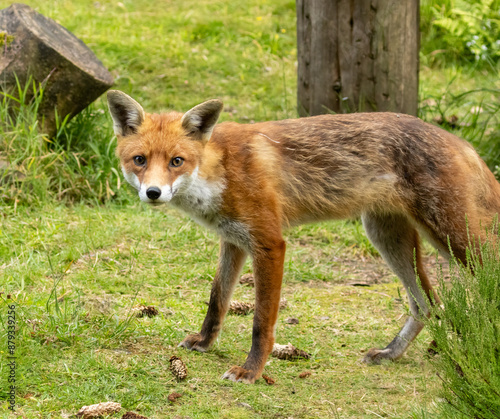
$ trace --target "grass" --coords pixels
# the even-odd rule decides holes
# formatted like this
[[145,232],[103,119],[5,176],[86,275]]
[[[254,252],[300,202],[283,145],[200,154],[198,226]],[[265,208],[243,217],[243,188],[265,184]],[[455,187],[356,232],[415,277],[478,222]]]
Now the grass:
[[121,182],[114,150],[116,139],[109,136],[110,125],[104,110],[89,107],[78,115],[68,124],[68,119],[61,121],[55,138],[50,138],[38,132],[37,110],[43,98],[44,87],[30,81],[24,86],[17,85],[17,93],[10,94],[4,93],[0,98],[0,188],[0,200],[6,204],[39,205],[49,201],[62,201],[68,203],[77,201],[98,204],[111,199],[120,188]]
[[458,136],[467,140],[473,145],[492,170],[498,167],[500,156],[500,83],[498,79],[498,71],[490,72],[472,67],[459,67],[451,66],[438,72],[431,68],[424,65],[421,69],[421,79],[419,116],[426,121],[439,125]]
[[[439,385],[433,369],[424,356],[428,335],[423,333],[400,362],[371,368],[358,362],[367,348],[385,345],[402,325],[406,311],[400,283],[389,273],[364,235],[358,222],[329,222],[295,228],[287,233],[288,248],[283,293],[290,305],[279,315],[277,342],[290,343],[313,354],[311,360],[281,361],[271,358],[264,372],[277,381],[273,387],[260,380],[252,387],[219,380],[229,366],[243,362],[250,347],[252,317],[229,316],[214,348],[206,354],[192,353],[175,347],[187,333],[197,331],[203,320],[218,253],[218,238],[170,209],[163,213],[142,207],[130,190],[119,183],[111,125],[103,100],[98,100],[90,109],[60,129],[57,139],[50,143],[37,134],[33,111],[36,101],[27,103],[22,118],[7,123],[6,106],[1,107],[0,154],[24,180],[8,181],[13,171],[2,174],[0,212],[0,315],[2,328],[6,326],[7,302],[17,302],[17,412],[27,418],[68,417],[84,405],[110,400],[150,417],[305,417],[411,417],[422,407],[432,412],[434,391]],[[64,25],[89,45],[115,77],[115,87],[132,95],[150,111],[169,109],[183,110],[214,96],[226,103],[221,119],[244,122],[295,117],[296,89],[295,1],[291,0],[250,0],[246,2],[219,0],[156,1],[28,0],[27,4]],[[498,119],[498,68],[448,64],[441,67],[421,56],[420,114],[427,122],[441,116],[445,127],[474,142],[493,168],[497,162]],[[0,417],[7,417],[6,333],[0,328]],[[168,359],[175,353],[186,362],[190,374],[185,382],[176,382],[168,369]],[[138,304],[154,305],[162,311],[156,318],[133,318],[131,307]],[[240,285],[233,298],[251,302],[254,290]],[[173,390],[183,395],[175,404],[167,400]],[[285,324],[286,317],[298,317],[299,325]],[[370,287],[354,287],[349,282],[370,282]],[[312,371],[310,378],[298,379],[299,372]],[[454,114],[459,123],[448,124]],[[477,105],[484,111],[471,113]]]
[[[228,108],[224,115],[225,119],[237,118],[241,120],[283,118],[292,110],[295,93],[295,70],[293,64],[296,56],[295,35],[295,2],[291,0],[268,1],[252,0],[244,4],[222,0],[202,1],[189,0],[181,2],[163,0],[153,3],[146,0],[113,2],[55,0],[50,2],[28,1],[29,5],[37,7],[40,12],[57,19],[90,46],[110,70],[115,78],[117,88],[131,94],[148,109],[187,109],[205,99],[216,97],[225,100]],[[238,97],[238,103],[230,99]]]
[[[387,343],[403,321],[406,310],[400,295],[401,285],[388,273],[380,283],[367,288],[343,285],[351,279],[363,279],[359,272],[354,275],[340,265],[343,259],[376,264],[377,259],[362,245],[357,245],[358,225],[354,223],[323,223],[292,231],[288,237],[289,248],[282,296],[288,300],[288,308],[281,312],[277,330],[277,342],[290,343],[313,354],[312,360],[290,362],[271,358],[264,372],[276,380],[275,386],[267,386],[262,379],[254,387],[221,381],[220,377],[228,367],[243,361],[250,347],[252,316],[228,316],[221,336],[212,350],[205,354],[189,352],[175,347],[185,335],[198,329],[203,319],[217,257],[218,242],[216,237],[175,212],[152,211],[138,204],[123,208],[110,205],[96,209],[85,206],[25,209],[3,214],[0,255],[4,263],[0,268],[0,275],[5,278],[4,291],[11,294],[17,305],[18,324],[17,341],[18,412],[26,417],[55,417],[76,412],[81,406],[108,400],[119,401],[126,409],[138,411],[150,417],[170,417],[174,415],[198,417],[372,417],[377,415],[400,417],[414,406],[431,403],[429,390],[437,382],[421,355],[427,337],[422,336],[401,362],[372,368],[359,362],[364,350]],[[181,356],[189,370],[188,380],[178,383],[168,370],[168,359],[174,354]],[[131,316],[130,308],[138,304],[154,305],[162,311],[158,317],[139,319]],[[252,302],[253,289],[241,285],[233,298]],[[174,405],[166,399],[174,390],[184,396]],[[5,321],[7,300],[4,293],[0,310],[3,325]],[[283,320],[288,317],[299,318],[299,325],[288,325]],[[307,370],[313,372],[309,378],[299,379],[298,374]],[[0,408],[5,414],[7,405],[3,403]],[[372,275],[369,267],[364,273]]]

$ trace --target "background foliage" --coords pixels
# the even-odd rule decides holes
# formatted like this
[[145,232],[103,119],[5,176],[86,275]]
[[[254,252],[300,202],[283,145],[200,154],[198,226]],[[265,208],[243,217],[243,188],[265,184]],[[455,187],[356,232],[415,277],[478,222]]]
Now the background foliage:
[[444,65],[451,62],[457,62],[461,64],[477,64],[481,66],[494,68],[500,58],[500,0],[448,0],[437,2],[430,0],[421,0],[422,36],[422,52],[432,63]]

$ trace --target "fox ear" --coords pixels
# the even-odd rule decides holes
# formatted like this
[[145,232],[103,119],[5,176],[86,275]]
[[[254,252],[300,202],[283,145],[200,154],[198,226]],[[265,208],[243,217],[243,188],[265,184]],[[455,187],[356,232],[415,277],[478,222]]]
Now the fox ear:
[[144,111],[140,104],[123,92],[116,90],[111,90],[107,92],[108,105],[113,121],[113,126],[115,135],[126,136],[135,133],[144,120]]
[[195,134],[200,136],[202,140],[207,141],[209,140],[216,123],[223,108],[223,104],[221,100],[214,99],[202,103],[192,108],[183,115],[181,122],[183,128],[187,130],[191,134]]

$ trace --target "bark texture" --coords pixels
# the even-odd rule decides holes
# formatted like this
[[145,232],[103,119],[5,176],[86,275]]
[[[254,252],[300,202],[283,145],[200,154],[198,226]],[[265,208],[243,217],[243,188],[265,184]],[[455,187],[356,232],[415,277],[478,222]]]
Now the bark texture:
[[56,108],[59,118],[75,116],[114,84],[112,76],[89,48],[69,31],[54,21],[38,13],[25,4],[14,4],[7,8],[0,10],[0,32],[4,32],[4,42],[0,49],[0,90],[16,92],[16,75],[23,88],[30,75],[38,83],[44,83],[43,100],[39,109],[39,118],[42,125],[42,131],[50,135],[56,132]]
[[298,108],[301,116],[315,115],[330,112],[342,113],[360,111],[392,111],[416,115],[418,99],[419,0],[296,0],[297,10],[298,72]]

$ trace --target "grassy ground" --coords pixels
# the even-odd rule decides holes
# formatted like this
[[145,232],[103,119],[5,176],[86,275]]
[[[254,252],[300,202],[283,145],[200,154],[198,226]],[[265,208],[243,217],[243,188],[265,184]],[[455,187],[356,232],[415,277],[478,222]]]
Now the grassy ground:
[[147,108],[154,110],[165,109],[186,109],[208,98],[216,97],[226,101],[225,119],[236,118],[242,120],[282,118],[294,113],[295,83],[294,61],[296,56],[295,33],[295,0],[266,1],[252,0],[244,2],[221,0],[206,1],[190,0],[183,1],[161,0],[154,2],[146,0],[125,0],[120,2],[85,0],[56,0],[52,1],[28,1],[27,4],[37,7],[40,12],[55,18],[83,40],[104,62],[115,78],[117,88],[130,93]]
[[[217,256],[217,238],[176,213],[153,211],[138,204],[127,208],[52,207],[3,213],[0,275],[7,280],[4,290],[16,301],[19,326],[17,337],[18,412],[27,417],[60,417],[65,414],[74,414],[81,406],[109,400],[118,401],[127,409],[138,411],[150,417],[313,417],[406,417],[415,406],[430,404],[432,398],[429,389],[436,384],[434,372],[428,368],[423,354],[427,340],[424,333],[401,362],[371,367],[358,362],[366,349],[388,343],[404,320],[406,309],[400,295],[401,286],[374,255],[365,239],[359,244],[359,225],[355,223],[323,223],[294,230],[288,236],[289,248],[283,294],[289,306],[281,312],[277,330],[277,342],[290,343],[313,354],[311,360],[285,361],[271,358],[264,372],[277,381],[270,387],[261,379],[254,387],[219,380],[229,365],[242,363],[250,347],[252,316],[228,316],[222,335],[211,351],[205,354],[189,352],[175,347],[187,333],[197,331],[203,319]],[[174,354],[182,358],[190,371],[185,382],[177,382],[168,369],[168,359]],[[160,311],[159,317],[139,319],[131,316],[131,307],[138,304],[155,305]],[[252,302],[253,289],[242,285],[236,290],[235,299]],[[374,283],[369,288],[344,285],[354,280]],[[170,403],[166,397],[174,391],[183,395],[176,403]],[[7,308],[4,294],[0,314],[5,321]],[[285,324],[287,317],[299,318],[299,325]],[[311,377],[301,379],[297,376],[303,371],[312,371]],[[7,373],[1,369],[2,381]]]
[[[371,368],[358,362],[366,349],[388,343],[405,319],[406,309],[399,282],[388,272],[356,222],[324,223],[292,229],[287,236],[288,248],[283,295],[289,303],[279,316],[277,342],[290,343],[313,354],[312,359],[292,362],[271,358],[264,372],[277,381],[270,387],[261,379],[254,387],[219,380],[230,365],[243,363],[250,346],[252,316],[229,316],[214,348],[204,355],[175,348],[185,335],[198,330],[203,319],[219,248],[216,237],[175,212],[161,213],[141,206],[113,177],[111,187],[116,195],[103,206],[65,206],[48,200],[29,206],[3,200],[0,209],[0,315],[2,327],[7,325],[7,303],[17,303],[17,411],[26,418],[69,417],[82,406],[109,400],[150,417],[396,417],[408,417],[421,408],[432,405],[437,380],[424,355],[428,340],[424,332],[400,362]],[[113,73],[117,88],[131,94],[150,111],[172,108],[183,110],[214,96],[226,101],[222,119],[246,122],[295,116],[296,61],[294,0],[210,0],[161,1],[29,0],[25,2],[58,21],[86,42]],[[468,121],[472,105],[499,102],[486,88],[500,89],[498,72],[451,66],[438,70],[421,61],[421,113],[428,121],[442,114]],[[108,145],[112,145],[110,119],[88,113],[94,124],[82,123],[81,146],[98,139],[109,164],[113,163]],[[174,354],[183,358],[190,372],[186,381],[178,383],[168,370],[168,359]],[[7,365],[0,363],[0,415],[7,417]],[[155,305],[161,314],[153,318],[134,318],[130,309],[137,304]],[[480,88],[479,97],[459,102],[448,99],[464,91]],[[240,285],[234,299],[251,302],[254,290]],[[0,354],[6,361],[6,333],[0,333]],[[168,401],[168,395],[175,391],[183,395],[175,404]],[[354,281],[371,283],[370,288],[346,285]],[[283,322],[287,317],[299,318],[298,326]],[[457,131],[475,138],[473,133],[458,125]],[[304,370],[313,372],[308,378],[297,378]],[[73,202],[82,189],[73,189]],[[99,100],[94,110],[105,107]],[[82,176],[92,177],[88,169]],[[9,5],[0,0],[0,8]]]

